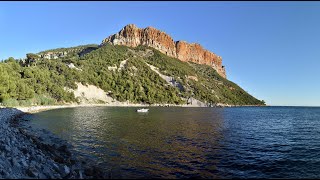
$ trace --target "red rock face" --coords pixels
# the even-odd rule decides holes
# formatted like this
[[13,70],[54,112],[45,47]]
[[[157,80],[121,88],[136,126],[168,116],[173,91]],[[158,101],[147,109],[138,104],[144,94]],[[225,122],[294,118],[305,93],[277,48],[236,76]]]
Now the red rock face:
[[154,28],[148,27],[143,29],[137,28],[134,24],[130,24],[126,26],[120,31],[116,34],[112,35],[107,38],[103,40],[102,45],[107,43],[115,45],[123,45],[132,47],[136,47],[140,45],[145,45],[154,48],[167,55],[178,59],[182,61],[189,61],[201,64],[205,64],[209,65],[217,71],[222,77],[226,78],[225,69],[222,65],[222,58],[219,56],[205,49],[199,44],[194,43],[190,44],[183,41],[179,41],[175,42],[170,36],[163,32]]

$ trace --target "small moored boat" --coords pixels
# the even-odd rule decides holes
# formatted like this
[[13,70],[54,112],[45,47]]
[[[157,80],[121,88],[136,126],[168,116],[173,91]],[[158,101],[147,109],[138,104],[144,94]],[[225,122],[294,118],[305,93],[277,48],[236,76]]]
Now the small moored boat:
[[148,112],[149,109],[141,108],[143,109],[137,109],[137,112]]

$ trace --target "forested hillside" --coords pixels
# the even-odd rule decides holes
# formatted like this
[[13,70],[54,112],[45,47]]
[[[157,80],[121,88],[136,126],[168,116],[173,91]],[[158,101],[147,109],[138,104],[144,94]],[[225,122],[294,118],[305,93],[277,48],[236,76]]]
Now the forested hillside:
[[[250,95],[234,83],[222,77],[211,67],[188,62],[183,62],[177,59],[169,57],[152,48],[141,46],[134,48],[109,44],[104,46],[92,45],[81,46],[70,48],[62,48],[45,51],[36,54],[28,53],[25,60],[17,60],[10,58],[0,63],[0,103],[6,106],[19,106],[62,104],[75,102],[79,102],[72,92],[66,91],[66,89],[77,89],[76,83],[80,82],[83,84],[94,85],[101,88],[110,96],[119,101],[128,101],[134,103],[141,103],[152,104],[156,103],[175,104],[185,104],[190,97],[195,98],[209,105],[214,105],[218,103],[234,105],[264,105],[263,101],[258,100]],[[181,86],[172,86],[151,69],[149,65],[152,65],[158,68],[160,73],[171,77],[174,82]]]

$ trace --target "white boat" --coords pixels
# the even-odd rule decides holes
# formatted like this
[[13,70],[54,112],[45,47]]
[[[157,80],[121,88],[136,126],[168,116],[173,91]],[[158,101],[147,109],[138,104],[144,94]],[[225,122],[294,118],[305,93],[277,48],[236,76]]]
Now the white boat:
[[149,109],[145,109],[144,108],[140,109],[137,109],[137,112],[148,112]]

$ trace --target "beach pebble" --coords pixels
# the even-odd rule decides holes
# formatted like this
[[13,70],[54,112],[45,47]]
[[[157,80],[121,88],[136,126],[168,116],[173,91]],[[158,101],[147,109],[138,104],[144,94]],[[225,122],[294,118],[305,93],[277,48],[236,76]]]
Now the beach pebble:
[[28,176],[33,177],[37,177],[39,174],[35,168],[31,167],[32,168],[28,168],[26,172]]
[[28,165],[26,161],[24,160],[26,159],[21,159],[21,165],[25,166],[23,167],[28,167]]
[[64,172],[67,176],[70,172],[70,168],[68,166],[64,165]]
[[12,166],[17,167],[21,166],[20,165],[15,158],[12,158],[11,161]]
[[5,145],[4,148],[5,151],[10,152],[11,150],[10,146],[9,145]]

